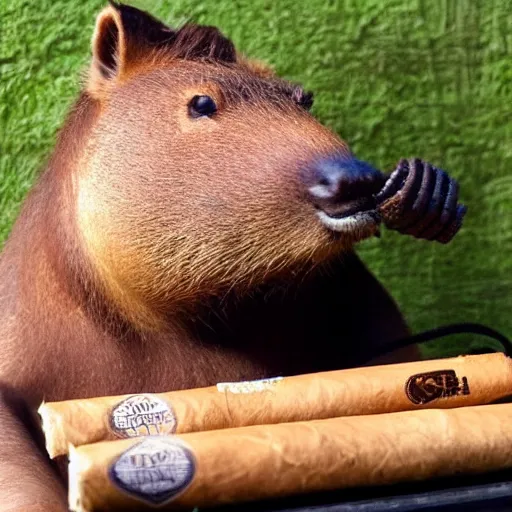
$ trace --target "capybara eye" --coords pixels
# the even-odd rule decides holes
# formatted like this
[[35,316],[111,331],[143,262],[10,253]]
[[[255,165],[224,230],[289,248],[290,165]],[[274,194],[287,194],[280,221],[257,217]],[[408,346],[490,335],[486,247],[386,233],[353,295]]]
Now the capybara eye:
[[189,104],[189,112],[190,116],[196,118],[204,116],[208,116],[209,117],[216,113],[217,109],[216,103],[210,96],[204,95],[197,95],[192,98]]

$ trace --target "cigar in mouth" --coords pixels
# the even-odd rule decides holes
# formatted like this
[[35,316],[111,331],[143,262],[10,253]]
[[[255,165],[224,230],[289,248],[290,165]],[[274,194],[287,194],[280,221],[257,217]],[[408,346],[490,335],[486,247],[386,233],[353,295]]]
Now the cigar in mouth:
[[456,180],[452,178],[445,172],[422,160],[416,158],[411,160],[402,159],[386,181],[381,191],[375,195],[377,210],[384,225],[390,229],[425,240],[434,240],[444,244],[452,240],[460,229],[467,210],[465,205],[458,203],[459,186]]

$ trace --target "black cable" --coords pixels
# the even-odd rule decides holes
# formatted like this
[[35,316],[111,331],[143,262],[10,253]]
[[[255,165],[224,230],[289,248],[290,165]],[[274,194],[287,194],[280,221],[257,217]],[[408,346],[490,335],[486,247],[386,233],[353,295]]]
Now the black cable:
[[372,359],[386,355],[399,349],[407,347],[411,345],[425,343],[445,336],[457,334],[475,334],[485,336],[499,342],[502,346],[506,355],[512,358],[512,342],[505,336],[499,332],[487,326],[477,323],[458,323],[456,324],[450,324],[425,331],[403,338],[396,340],[385,345],[382,351],[372,352]]

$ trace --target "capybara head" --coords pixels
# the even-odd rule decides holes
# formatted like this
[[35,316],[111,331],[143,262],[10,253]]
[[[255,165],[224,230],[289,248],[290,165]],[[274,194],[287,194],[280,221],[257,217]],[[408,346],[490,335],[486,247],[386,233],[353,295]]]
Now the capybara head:
[[91,132],[74,180],[78,226],[83,245],[109,295],[127,311],[139,311],[141,322],[173,303],[186,302],[231,288],[246,289],[285,272],[294,271],[322,262],[377,231],[377,221],[368,210],[372,195],[382,186],[382,175],[353,157],[346,144],[308,113],[313,98],[300,87],[275,77],[268,68],[238,55],[232,43],[215,28],[190,24],[173,30],[136,8],[113,4],[99,15],[93,41],[93,58],[85,91],[98,104],[99,116]]

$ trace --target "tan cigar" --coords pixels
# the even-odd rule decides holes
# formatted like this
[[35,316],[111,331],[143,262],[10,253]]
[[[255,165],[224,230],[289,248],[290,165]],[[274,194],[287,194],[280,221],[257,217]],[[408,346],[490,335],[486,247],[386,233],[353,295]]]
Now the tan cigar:
[[423,410],[368,416],[360,416],[284,424],[255,426],[171,436],[158,436],[98,443],[71,449],[69,471],[69,506],[72,511],[87,512],[110,510],[152,510],[158,505],[160,510],[171,510],[285,496],[293,494],[360,486],[370,486],[425,479],[462,473],[476,473],[512,467],[512,403],[445,410]]
[[157,394],[143,394],[46,403],[39,408],[46,437],[47,449],[51,457],[67,453],[68,443],[76,446],[106,440],[147,435],[193,432],[251,425],[268,424],[345,416],[374,414],[426,408],[452,408],[490,403],[512,394],[512,360],[500,353],[362,368],[240,383],[224,383],[211,387]]

